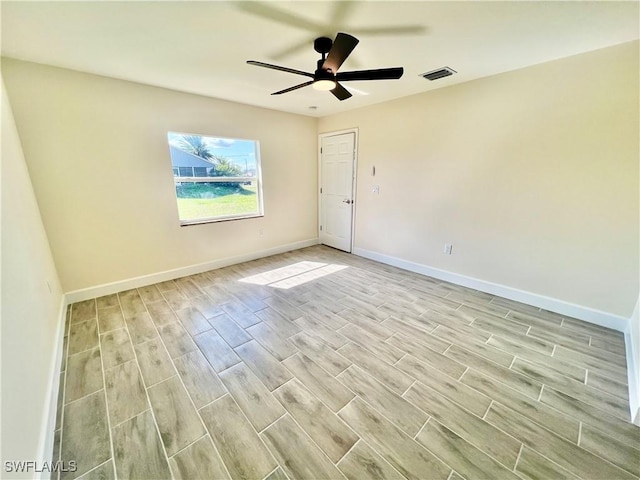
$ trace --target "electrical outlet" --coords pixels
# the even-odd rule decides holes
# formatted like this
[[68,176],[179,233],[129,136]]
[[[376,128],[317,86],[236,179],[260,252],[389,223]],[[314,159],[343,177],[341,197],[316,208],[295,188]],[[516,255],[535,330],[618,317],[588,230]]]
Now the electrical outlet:
[[445,244],[444,247],[444,253],[450,255],[452,254],[452,244]]
[[375,194],[379,194],[379,185],[373,185],[372,188],[372,193]]
[[263,229],[259,229],[259,236],[262,237],[264,236],[264,232]]

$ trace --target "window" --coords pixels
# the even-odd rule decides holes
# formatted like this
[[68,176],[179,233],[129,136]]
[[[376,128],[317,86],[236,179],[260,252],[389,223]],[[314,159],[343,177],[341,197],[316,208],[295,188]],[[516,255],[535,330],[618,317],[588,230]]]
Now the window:
[[263,216],[259,147],[258,141],[225,138],[169,132],[168,138],[180,223],[186,225],[238,219]]

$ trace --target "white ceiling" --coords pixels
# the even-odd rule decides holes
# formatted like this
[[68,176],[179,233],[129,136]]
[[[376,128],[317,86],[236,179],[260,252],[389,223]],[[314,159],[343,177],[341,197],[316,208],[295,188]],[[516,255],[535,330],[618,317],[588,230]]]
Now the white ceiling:
[[[10,57],[104,75],[304,115],[323,116],[552,60],[633,40],[639,37],[639,2],[545,2],[364,1],[360,2],[158,2],[1,2],[2,54]],[[320,92],[308,87],[283,95],[271,97],[270,93],[306,81],[305,77],[246,65],[246,60],[257,60],[312,72],[320,55],[313,50],[313,39],[318,36],[334,36],[339,30],[360,38],[360,43],[340,71],[402,66],[406,72],[400,80],[344,83],[347,88],[356,88],[353,98],[340,102],[328,92]],[[459,73],[432,83],[420,77],[421,73],[447,65]]]

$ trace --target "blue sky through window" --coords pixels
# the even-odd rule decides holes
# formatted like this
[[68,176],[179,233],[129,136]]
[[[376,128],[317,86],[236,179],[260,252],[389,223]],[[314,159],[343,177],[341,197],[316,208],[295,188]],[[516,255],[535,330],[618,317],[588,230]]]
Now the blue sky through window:
[[[210,151],[213,155],[227,158],[232,163],[240,167],[242,171],[252,175],[256,175],[256,142],[251,140],[233,139],[200,135],[196,135],[201,137],[204,143],[208,146]],[[180,139],[185,136],[190,136],[196,134],[188,134],[169,132],[168,135],[169,143],[177,148],[181,148]]]

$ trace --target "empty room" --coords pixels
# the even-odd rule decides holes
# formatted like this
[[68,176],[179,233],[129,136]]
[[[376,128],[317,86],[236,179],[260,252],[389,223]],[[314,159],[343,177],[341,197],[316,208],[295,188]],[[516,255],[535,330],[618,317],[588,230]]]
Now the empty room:
[[1,477],[9,479],[170,479],[323,480],[640,479],[640,2],[320,1],[35,2],[1,1],[1,63]]

